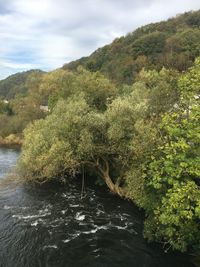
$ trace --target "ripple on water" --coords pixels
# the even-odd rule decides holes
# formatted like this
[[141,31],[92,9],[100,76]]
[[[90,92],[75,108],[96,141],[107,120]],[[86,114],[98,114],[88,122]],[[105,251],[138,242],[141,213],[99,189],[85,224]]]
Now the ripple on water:
[[[187,256],[174,253],[165,254],[161,249],[154,245],[148,245],[142,236],[142,220],[138,211],[134,206],[127,202],[114,197],[108,193],[95,188],[90,185],[86,187],[87,194],[81,201],[81,185],[77,181],[69,186],[64,187],[57,185],[47,185],[42,187],[24,186],[14,191],[8,188],[0,196],[0,206],[3,212],[0,212],[0,251],[2,254],[0,266],[5,267],[19,267],[26,266],[35,267],[40,266],[59,267],[84,266],[91,267],[95,266],[146,267],[192,267]],[[0,173],[1,178],[10,168],[15,165],[18,153],[12,151],[0,150],[0,167],[2,166]]]

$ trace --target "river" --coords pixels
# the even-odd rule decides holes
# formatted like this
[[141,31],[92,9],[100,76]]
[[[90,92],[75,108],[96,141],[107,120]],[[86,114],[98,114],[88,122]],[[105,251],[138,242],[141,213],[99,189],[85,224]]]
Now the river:
[[[7,267],[104,267],[193,267],[189,257],[183,254],[170,252],[166,253],[157,244],[148,244],[142,236],[142,215],[133,204],[115,197],[108,192],[90,183],[86,185],[86,193],[83,199],[81,199],[81,182],[75,181],[70,183],[70,186],[63,186],[56,184],[42,186],[18,186],[13,188],[13,186],[0,188],[0,267]],[[16,150],[8,149],[0,149],[0,179],[5,179],[5,175],[11,168],[15,166],[19,154]]]

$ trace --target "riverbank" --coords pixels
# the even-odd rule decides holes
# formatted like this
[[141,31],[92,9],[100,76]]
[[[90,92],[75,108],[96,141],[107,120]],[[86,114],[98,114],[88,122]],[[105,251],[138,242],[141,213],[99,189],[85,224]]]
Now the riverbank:
[[21,148],[23,141],[23,139],[21,135],[18,135],[12,134],[4,138],[0,136],[0,147],[12,147]]
[[[60,267],[65,266],[86,266],[90,267],[97,266],[122,266],[126,267],[130,266],[137,267],[143,266],[150,267],[195,267],[191,262],[191,257],[184,254],[170,251],[166,254],[158,245],[147,243],[142,234],[143,226],[143,217],[136,207],[129,202],[109,194],[108,190],[104,190],[94,185],[94,181],[86,181],[84,198],[81,198],[82,183],[80,179],[75,180],[73,179],[70,184],[62,185],[58,183],[51,183],[40,186],[31,184],[21,185],[15,188],[8,186],[4,188],[0,188],[0,206],[2,209],[0,215],[0,250],[2,254],[2,260],[0,266],[14,266],[16,267],[27,266],[33,267],[38,266]],[[20,153],[11,149],[0,149],[0,177],[3,178],[15,166]]]

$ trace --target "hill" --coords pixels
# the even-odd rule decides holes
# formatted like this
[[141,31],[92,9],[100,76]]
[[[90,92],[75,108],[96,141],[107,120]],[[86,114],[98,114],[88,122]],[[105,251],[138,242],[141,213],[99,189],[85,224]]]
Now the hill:
[[0,96],[4,98],[9,100],[13,98],[17,95],[26,95],[27,92],[29,88],[29,82],[31,79],[33,83],[33,79],[39,79],[42,75],[44,72],[40,70],[30,70],[28,71],[17,73],[8,77],[5,79],[0,81]]
[[200,55],[200,11],[196,11],[194,12],[188,12],[165,21],[150,24],[139,28],[133,32],[116,39],[110,44],[98,49],[88,57],[84,57],[80,59],[64,65],[63,69],[75,70],[80,65],[91,71],[100,71],[110,79],[120,84],[125,83],[131,84],[134,80],[138,72],[144,67],[147,69],[155,69],[160,70],[163,66],[167,68],[175,69],[182,72],[188,69],[193,63],[195,58]]

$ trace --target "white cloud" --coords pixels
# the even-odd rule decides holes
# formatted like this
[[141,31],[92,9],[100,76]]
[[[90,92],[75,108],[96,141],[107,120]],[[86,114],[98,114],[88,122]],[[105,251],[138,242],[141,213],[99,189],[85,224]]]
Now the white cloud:
[[199,0],[181,0],[167,0],[101,0],[6,0],[8,1],[0,0],[0,39],[1,43],[0,50],[0,77],[4,77],[15,72],[31,68],[52,69],[61,66],[67,62],[89,54],[99,47],[110,42],[115,38],[133,30],[144,24],[161,20],[183,12],[200,8],[200,4]]
[[3,64],[5,67],[5,68],[12,69],[22,69],[23,71],[24,67],[26,69],[30,69],[34,67],[35,68],[36,66],[32,64],[24,63],[23,64],[17,63],[10,61],[4,61]]

